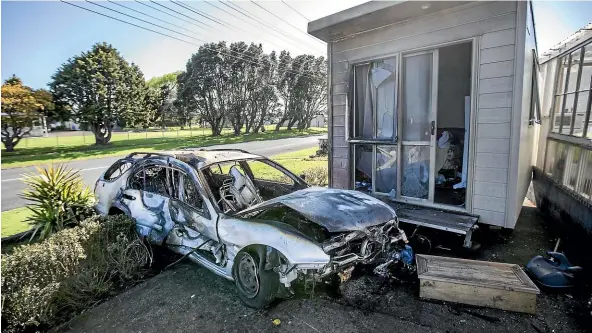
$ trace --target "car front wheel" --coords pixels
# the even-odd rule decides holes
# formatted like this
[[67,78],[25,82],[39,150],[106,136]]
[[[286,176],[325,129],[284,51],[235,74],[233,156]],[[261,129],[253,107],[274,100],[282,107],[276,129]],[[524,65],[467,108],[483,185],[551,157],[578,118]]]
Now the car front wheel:
[[233,274],[239,297],[244,304],[252,308],[260,309],[270,304],[276,297],[278,291],[279,281],[279,277],[277,273],[271,270],[264,270],[260,265],[259,255],[253,251],[241,251],[235,258],[234,263]]

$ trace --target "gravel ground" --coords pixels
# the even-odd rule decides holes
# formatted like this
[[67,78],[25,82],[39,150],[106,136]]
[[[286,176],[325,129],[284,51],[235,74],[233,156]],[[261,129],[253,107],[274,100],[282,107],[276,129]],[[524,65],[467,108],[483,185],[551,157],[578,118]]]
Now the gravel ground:
[[[342,285],[337,295],[317,286],[313,292],[300,290],[294,299],[277,301],[268,310],[256,311],[242,305],[235,293],[234,284],[216,276],[201,267],[188,263],[183,263],[85,312],[59,329],[63,332],[338,332],[494,332],[582,332],[592,328],[588,315],[590,310],[583,307],[584,296],[576,293],[559,294],[543,292],[537,299],[537,315],[530,315],[419,299],[417,282],[385,284],[374,276],[360,275]],[[472,257],[478,259],[524,264],[533,256],[552,248],[555,240],[546,227],[541,216],[535,208],[525,206],[516,230],[509,235],[492,231],[479,235],[484,249]],[[437,250],[435,254],[457,256],[458,252]],[[439,240],[446,246],[447,237],[443,235]],[[280,319],[279,325],[273,324],[275,319]]]

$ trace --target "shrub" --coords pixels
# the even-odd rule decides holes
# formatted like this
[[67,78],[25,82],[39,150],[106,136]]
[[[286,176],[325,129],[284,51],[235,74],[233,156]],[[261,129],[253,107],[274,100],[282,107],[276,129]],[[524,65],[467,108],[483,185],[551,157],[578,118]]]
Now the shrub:
[[123,215],[104,217],[95,216],[84,221],[78,226],[60,231],[52,235],[42,242],[24,245],[15,248],[12,254],[2,257],[2,327],[12,331],[19,331],[29,329],[43,330],[61,323],[81,311],[90,307],[128,284],[142,279],[152,261],[152,252],[136,233],[134,221]]
[[311,185],[317,186],[321,186],[323,187],[328,185],[328,171],[326,167],[314,167],[305,170],[303,174],[304,174],[306,182]]
[[93,214],[92,207],[94,200],[94,196],[88,187],[84,186],[80,173],[60,165],[56,167],[51,166],[45,169],[37,168],[38,174],[32,174],[27,176],[24,181],[31,189],[23,191],[22,197],[33,203],[28,207],[33,214],[25,220],[33,226],[32,238],[37,235],[42,240],[48,237],[51,233],[62,230],[66,227],[76,225],[81,221]]

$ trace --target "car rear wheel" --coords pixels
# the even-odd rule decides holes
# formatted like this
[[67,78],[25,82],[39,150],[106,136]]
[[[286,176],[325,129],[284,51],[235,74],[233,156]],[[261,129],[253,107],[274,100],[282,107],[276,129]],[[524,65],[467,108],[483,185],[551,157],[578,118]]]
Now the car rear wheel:
[[260,267],[260,262],[258,254],[254,251],[241,251],[235,258],[234,263],[233,274],[239,297],[244,304],[252,308],[260,309],[270,304],[276,297],[278,291],[279,281],[279,277],[277,273],[271,270],[265,270]]

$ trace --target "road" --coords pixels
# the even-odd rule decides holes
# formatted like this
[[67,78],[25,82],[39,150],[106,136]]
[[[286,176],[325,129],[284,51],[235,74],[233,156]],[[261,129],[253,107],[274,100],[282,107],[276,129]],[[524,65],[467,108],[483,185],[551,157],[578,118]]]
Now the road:
[[[300,137],[274,140],[260,141],[232,144],[211,146],[207,148],[230,148],[243,149],[253,153],[262,155],[268,157],[283,153],[296,151],[308,148],[315,147],[318,143],[318,139],[322,136],[311,136],[309,137]],[[26,205],[26,201],[20,198],[19,195],[26,187],[22,180],[23,175],[31,172],[35,172],[35,167],[26,167],[22,168],[1,169],[1,210],[4,211],[21,207]],[[76,161],[69,162],[64,164],[71,168],[80,170],[85,183],[92,187],[100,174],[120,157],[106,157],[97,159]]]

